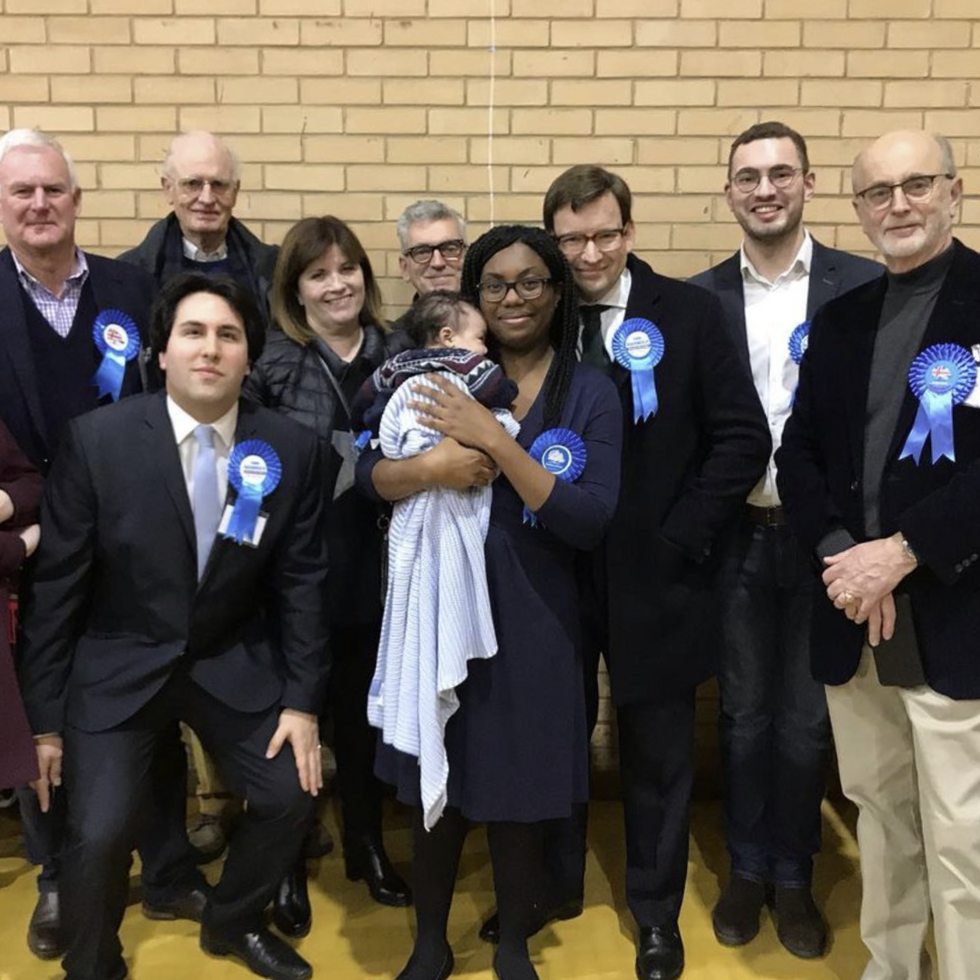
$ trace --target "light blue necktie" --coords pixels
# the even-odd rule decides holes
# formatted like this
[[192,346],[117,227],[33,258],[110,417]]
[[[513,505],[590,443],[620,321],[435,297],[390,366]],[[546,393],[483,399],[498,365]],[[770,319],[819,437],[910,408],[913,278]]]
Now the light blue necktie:
[[197,553],[198,579],[201,579],[220,522],[221,506],[218,484],[217,463],[214,445],[214,431],[211,425],[200,424],[192,431],[199,445],[192,472],[193,492],[192,505],[196,537]]

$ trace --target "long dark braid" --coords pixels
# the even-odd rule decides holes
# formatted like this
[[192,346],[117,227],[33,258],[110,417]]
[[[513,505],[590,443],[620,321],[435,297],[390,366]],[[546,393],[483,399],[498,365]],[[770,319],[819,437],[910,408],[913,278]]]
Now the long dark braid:
[[554,240],[540,228],[520,225],[502,225],[494,228],[479,237],[467,251],[462,273],[461,292],[470,302],[479,307],[479,284],[484,267],[491,257],[500,251],[518,242],[525,244],[545,262],[560,298],[552,319],[549,334],[555,355],[545,381],[546,396],[543,428],[549,429],[559,425],[562,411],[575,367],[579,324],[578,300],[570,268]]

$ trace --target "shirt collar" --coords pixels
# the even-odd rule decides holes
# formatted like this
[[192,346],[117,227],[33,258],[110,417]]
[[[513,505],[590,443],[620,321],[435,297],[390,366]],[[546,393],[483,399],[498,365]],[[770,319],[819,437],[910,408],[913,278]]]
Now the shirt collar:
[[794,259],[786,270],[772,281],[759,273],[745,252],[744,244],[740,247],[739,258],[743,281],[750,278],[760,283],[773,286],[777,285],[783,280],[808,276],[811,268],[813,248],[813,239],[805,229],[803,241]]
[[[89,273],[89,269],[84,252],[76,247],[74,253],[73,265],[72,270],[66,278],[65,284],[83,284]],[[47,287],[33,276],[20,261],[15,251],[10,250],[20,280],[27,287],[38,287],[47,290]]]
[[207,252],[185,237],[182,237],[182,246],[184,256],[191,261],[204,263],[209,262],[221,261],[227,258],[228,254],[227,237],[217,249],[211,252]]
[[[184,410],[168,395],[166,399],[167,409],[173,428],[176,441],[179,446],[191,435],[200,422]],[[233,445],[239,410],[238,401],[228,411],[211,425],[226,449],[230,449]]]
[[628,268],[624,268],[623,273],[606,293],[594,303],[581,303],[582,306],[591,305],[601,305],[611,308],[626,309],[631,287],[631,273]]

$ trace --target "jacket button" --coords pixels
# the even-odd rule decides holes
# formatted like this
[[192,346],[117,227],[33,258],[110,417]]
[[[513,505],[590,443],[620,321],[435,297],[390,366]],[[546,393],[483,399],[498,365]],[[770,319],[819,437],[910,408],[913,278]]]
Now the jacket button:
[[856,492],[860,486],[860,482],[857,478],[851,482],[850,487],[851,492]]
[[971,562],[976,562],[980,556],[977,556],[979,555],[975,553],[971,555]]
[[963,569],[963,565],[960,563],[956,563],[954,566],[954,570],[957,574],[962,573]]

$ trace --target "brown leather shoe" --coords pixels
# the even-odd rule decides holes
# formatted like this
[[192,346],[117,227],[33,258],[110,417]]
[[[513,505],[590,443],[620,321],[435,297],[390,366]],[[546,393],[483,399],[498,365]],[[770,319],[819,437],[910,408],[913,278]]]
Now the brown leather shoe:
[[60,919],[59,895],[57,890],[41,892],[29,923],[27,935],[27,944],[33,954],[43,960],[58,959],[66,953]]
[[221,817],[209,814],[201,814],[194,825],[188,831],[188,839],[195,852],[195,860],[197,864],[206,864],[217,859],[227,849],[228,841]]

